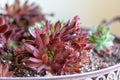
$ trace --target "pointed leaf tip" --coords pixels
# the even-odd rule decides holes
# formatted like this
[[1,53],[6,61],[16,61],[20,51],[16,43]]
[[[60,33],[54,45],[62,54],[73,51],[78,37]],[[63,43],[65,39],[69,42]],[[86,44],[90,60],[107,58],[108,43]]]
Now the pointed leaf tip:
[[0,17],[0,26],[4,24],[5,24],[5,19],[4,21],[3,17]]

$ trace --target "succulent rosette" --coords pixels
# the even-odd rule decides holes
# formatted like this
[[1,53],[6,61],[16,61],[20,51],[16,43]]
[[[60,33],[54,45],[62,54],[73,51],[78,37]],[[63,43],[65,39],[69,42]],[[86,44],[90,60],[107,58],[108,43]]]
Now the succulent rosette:
[[90,59],[89,53],[90,55],[90,51],[93,47],[92,44],[89,43],[89,39],[87,36],[87,34],[82,33],[80,27],[80,21],[79,23],[80,18],[77,16],[70,21],[69,21],[63,25],[62,26],[62,22],[59,21],[54,25],[47,21],[46,21],[44,25],[42,24],[39,25],[43,27],[35,27],[34,29],[30,29],[31,36],[32,34],[34,38],[35,39],[27,41],[24,45],[24,53],[29,54],[31,54],[32,55],[25,58],[22,60],[26,65],[27,66],[31,68],[35,69],[39,72],[46,72],[46,71],[54,75],[59,75],[72,74],[79,73],[81,72],[81,68],[85,66],[85,65],[89,63],[89,57]]
[[89,35],[90,41],[93,45],[94,43],[95,48],[94,49],[99,53],[103,55],[102,53],[104,52],[108,52],[106,53],[110,54],[112,50],[111,51],[113,44],[114,46],[113,39],[114,41],[114,36],[111,34],[110,33],[109,28],[100,26],[96,27],[94,27],[89,31]]
[[34,4],[36,3],[32,3],[30,4],[29,5],[28,0],[25,0],[25,1],[21,6],[20,1],[21,0],[14,0],[14,3],[11,5],[6,4],[4,10],[3,8],[3,12],[5,12],[6,13],[1,13],[0,15],[6,17],[9,21],[11,23],[15,25],[17,25],[17,27],[21,27],[25,29],[23,30],[28,30],[28,28],[30,25],[34,25],[34,23],[39,22],[43,21],[41,20],[46,20],[45,16],[53,16],[53,14],[43,14],[41,10],[43,10],[38,6]]
[[94,44],[95,46],[95,50],[103,50],[110,47],[114,45],[113,41],[114,39],[114,37],[111,33],[110,35],[109,28],[104,28],[106,27],[97,26],[99,27],[94,27],[89,33],[90,38],[90,42]]

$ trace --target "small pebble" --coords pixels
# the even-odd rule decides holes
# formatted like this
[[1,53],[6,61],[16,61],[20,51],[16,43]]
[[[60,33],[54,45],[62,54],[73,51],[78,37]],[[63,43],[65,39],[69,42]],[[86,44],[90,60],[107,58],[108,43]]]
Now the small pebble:
[[29,75],[31,74],[27,74],[27,77],[31,76]]
[[13,62],[9,61],[7,62],[10,64]]

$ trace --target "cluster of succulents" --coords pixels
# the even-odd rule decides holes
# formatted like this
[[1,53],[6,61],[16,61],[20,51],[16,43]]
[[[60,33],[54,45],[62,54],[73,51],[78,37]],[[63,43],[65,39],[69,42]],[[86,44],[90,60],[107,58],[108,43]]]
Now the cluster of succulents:
[[[14,4],[10,6],[7,3],[5,8],[6,14],[0,14],[0,77],[8,77],[17,76],[13,74],[17,74],[16,71],[18,68],[16,69],[17,66],[21,65],[24,67],[28,67],[33,70],[34,70],[39,74],[48,73],[52,75],[63,75],[80,73],[84,67],[90,63],[90,55],[92,54],[92,50],[101,50],[108,49],[112,46],[114,45],[113,40],[114,40],[114,36],[109,33],[109,28],[101,27],[102,26],[96,27],[88,33],[84,32],[85,31],[81,29],[80,22],[80,18],[76,15],[73,19],[63,23],[63,22],[59,21],[54,24],[53,24],[45,18],[45,14],[43,14],[39,11],[39,7],[32,4],[29,6],[27,0],[21,7],[20,4],[20,0],[15,0]],[[8,65],[7,61],[9,60],[11,61]],[[7,57],[9,57],[10,58],[12,54],[12,59]],[[10,67],[10,72],[9,73],[9,69]],[[2,58],[4,58],[3,62]]]

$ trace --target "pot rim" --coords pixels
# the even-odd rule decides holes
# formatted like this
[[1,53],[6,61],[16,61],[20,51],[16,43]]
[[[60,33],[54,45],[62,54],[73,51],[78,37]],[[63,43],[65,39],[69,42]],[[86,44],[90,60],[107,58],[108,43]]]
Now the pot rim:
[[91,77],[101,76],[101,75],[110,73],[111,72],[118,70],[119,67],[120,69],[120,63],[113,66],[110,66],[110,67],[98,70],[84,73],[77,74],[67,75],[56,76],[42,77],[1,77],[0,79],[13,79],[11,80],[16,79],[14,80],[19,79],[36,79],[47,80],[50,79],[48,80],[57,79],[61,79],[68,78],[72,78],[76,77],[74,78],[81,77],[79,78],[84,79],[88,77],[88,78]]

